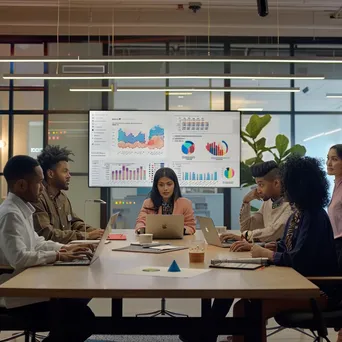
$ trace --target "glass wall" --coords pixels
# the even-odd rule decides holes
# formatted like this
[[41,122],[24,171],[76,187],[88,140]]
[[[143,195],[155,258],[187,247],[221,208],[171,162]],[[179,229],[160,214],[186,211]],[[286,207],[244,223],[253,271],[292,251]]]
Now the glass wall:
[[[205,93],[188,92],[183,94],[177,93],[157,92],[115,93],[109,95],[109,104],[108,109],[123,110],[138,110],[201,111],[224,110],[224,98],[223,93]],[[224,68],[223,63],[133,63],[121,63],[112,67],[112,72],[136,74],[169,74],[173,75],[207,73],[224,74]],[[111,192],[112,212],[120,211],[120,221],[118,227],[123,228],[134,228],[136,218],[142,205],[150,190],[149,188],[113,188]],[[196,215],[211,216],[217,225],[223,225],[223,194],[220,189],[190,188],[182,189],[183,195],[192,200]],[[223,86],[223,80],[172,80],[147,80],[117,81],[116,86],[121,87],[193,87]],[[145,47],[140,46],[140,53],[147,51],[159,51],[159,55],[166,55],[166,46],[156,45],[154,49],[152,44]],[[177,48],[171,44],[170,49],[174,55],[182,55],[186,52],[182,46]],[[115,50],[115,55],[123,54],[123,49],[127,53],[128,46],[122,47],[118,45]],[[139,53],[133,45],[128,52],[134,55]],[[215,50],[217,54],[223,54],[223,44]],[[192,46],[186,46],[195,55],[197,50]],[[203,53],[200,48],[198,54]]]
[[[72,178],[70,188],[68,195],[72,203],[74,211],[88,223],[96,227],[100,227],[100,214],[101,210],[99,204],[86,204],[85,200],[90,199],[97,199],[101,197],[101,192],[99,188],[88,188],[88,111],[102,109],[102,94],[91,92],[70,92],[70,88],[77,87],[98,86],[102,86],[102,81],[72,80],[50,80],[48,83],[48,110],[54,112],[49,114],[48,119],[47,142],[52,145],[59,145],[62,147],[68,147],[72,152],[71,159],[70,166]],[[96,57],[103,57],[103,43],[86,43],[50,43],[48,46],[48,54],[52,56],[60,55],[65,56]],[[98,67],[97,73],[106,68],[99,63],[84,66],[80,72],[77,65],[70,63],[49,63],[48,68],[49,73],[84,73],[91,72],[94,66]]]
[[[265,74],[282,75],[291,74],[326,76],[324,80],[257,80],[253,79],[237,80],[175,80],[95,81],[33,80],[29,81],[17,80],[10,82],[0,77],[0,145],[1,163],[0,178],[1,200],[6,197],[7,188],[3,178],[2,170],[9,157],[16,154],[28,154],[35,157],[46,143],[67,146],[74,154],[71,166],[73,178],[69,195],[79,216],[87,214],[86,220],[95,225],[100,225],[100,208],[95,205],[84,208],[84,199],[101,197],[101,188],[91,189],[87,188],[88,170],[88,111],[97,109],[122,110],[213,111],[242,109],[242,124],[244,128],[251,114],[272,114],[272,120],[262,133],[271,144],[276,135],[282,133],[289,137],[292,144],[299,143],[306,146],[308,155],[324,159],[330,146],[342,140],[342,99],[331,99],[326,96],[331,93],[342,93],[342,68],[340,64],[300,63],[219,63],[94,63],[83,67],[81,72],[147,74],[217,74],[230,73],[236,75]],[[266,40],[268,44],[255,44],[256,38],[217,37],[210,47],[200,38],[169,39],[164,37],[156,42],[146,41],[142,38],[133,43],[115,43],[115,49],[103,39],[88,44],[88,36],[69,43],[46,43],[42,37],[41,43],[24,43],[0,44],[0,56],[39,56],[50,55],[90,57],[114,56],[222,56],[227,55],[256,57],[267,56],[326,57],[342,56],[342,44],[316,44],[315,40],[297,44],[295,39],[286,39],[286,44],[273,44],[272,39]],[[182,193],[193,201],[196,214],[211,216],[217,225],[227,224],[231,229],[237,229],[239,212],[242,199],[248,189],[233,189],[223,193],[223,189],[185,188]],[[226,87],[300,87],[300,93],[232,93],[214,92],[175,94],[164,92],[126,93],[122,92],[104,93],[87,92],[79,93],[70,92],[71,87],[108,86],[112,85],[122,87]],[[136,216],[149,188],[112,188],[109,202],[111,211],[119,209],[122,213],[118,228],[133,228]],[[73,63],[41,63],[0,63],[0,74],[17,73],[80,73]],[[243,143],[241,149],[242,160],[252,157],[254,152]],[[230,222],[225,215],[225,211],[230,211]],[[264,159],[268,160],[273,156],[265,154]],[[230,201],[231,208],[223,207]]]

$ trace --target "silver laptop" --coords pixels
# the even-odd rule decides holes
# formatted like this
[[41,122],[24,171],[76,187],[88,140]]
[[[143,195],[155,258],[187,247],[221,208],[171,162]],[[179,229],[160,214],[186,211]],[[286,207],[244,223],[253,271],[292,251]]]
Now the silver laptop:
[[237,241],[230,240],[227,242],[222,243],[220,239],[219,235],[212,219],[208,217],[204,217],[196,216],[205,239],[209,245],[212,245],[225,248],[230,248],[232,244]]
[[110,218],[108,222],[103,235],[93,255],[91,260],[87,259],[74,260],[69,262],[65,262],[61,261],[56,262],[52,265],[59,266],[88,266],[94,263],[99,257],[104,249],[104,246],[107,239],[112,230],[113,227],[119,214],[120,213],[114,213]]
[[153,234],[153,239],[182,239],[184,235],[184,215],[155,215],[151,214],[146,216],[146,224],[145,233],[149,234]]

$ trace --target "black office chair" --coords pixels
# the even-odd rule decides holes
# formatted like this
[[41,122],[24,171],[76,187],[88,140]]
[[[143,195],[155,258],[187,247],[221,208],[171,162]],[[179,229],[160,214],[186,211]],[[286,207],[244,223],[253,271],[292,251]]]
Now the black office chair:
[[[332,328],[338,331],[342,328],[342,304],[332,309],[323,311],[320,310],[315,300],[311,300],[312,310],[306,312],[290,311],[279,314],[275,318],[276,322],[281,326],[285,328],[297,328],[310,330],[314,335],[314,342],[324,341],[329,341],[328,336],[328,328]],[[316,284],[331,284],[342,285],[342,277],[330,277],[322,278],[318,277],[308,278]]]
[[[11,315],[9,310],[5,308],[0,308],[0,331],[23,331],[18,333],[15,333],[10,337],[0,340],[0,342],[5,342],[14,340],[20,337],[24,337],[26,342],[40,342],[40,338],[41,339],[45,338],[45,336],[37,335],[37,332],[48,331],[45,326],[42,326],[38,321],[36,326],[32,328],[31,323],[17,319],[19,318]],[[13,273],[13,269],[9,267],[0,265],[0,274],[9,274]]]

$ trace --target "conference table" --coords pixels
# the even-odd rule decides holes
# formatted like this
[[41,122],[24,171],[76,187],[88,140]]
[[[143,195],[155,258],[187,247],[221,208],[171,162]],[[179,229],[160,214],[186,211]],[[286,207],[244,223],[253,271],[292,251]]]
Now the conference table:
[[[244,335],[246,342],[261,342],[262,330],[261,312],[263,299],[307,299],[319,297],[319,288],[292,269],[272,266],[253,271],[249,270],[215,269],[191,278],[181,278],[132,275],[122,274],[126,270],[141,266],[159,267],[168,266],[175,260],[181,268],[208,268],[211,259],[246,257],[249,253],[232,253],[226,248],[207,246],[204,263],[189,263],[189,249],[159,254],[139,253],[112,251],[112,249],[126,246],[138,239],[132,230],[115,230],[115,233],[127,234],[127,241],[112,241],[105,245],[105,249],[98,260],[89,266],[50,266],[34,267],[24,271],[0,286],[0,296],[17,297],[62,298],[112,298],[111,317],[97,317],[96,334],[161,335],[176,335],[189,331],[201,332],[211,328],[219,334],[229,334]],[[123,317],[123,298],[194,298],[201,299],[201,317],[174,318],[156,317]],[[243,318],[231,318],[214,319],[210,316],[211,298],[237,298],[246,299],[245,311],[247,315]],[[172,245],[187,246],[197,240],[203,240],[203,234],[198,230],[195,235],[185,237],[181,240],[169,240]]]

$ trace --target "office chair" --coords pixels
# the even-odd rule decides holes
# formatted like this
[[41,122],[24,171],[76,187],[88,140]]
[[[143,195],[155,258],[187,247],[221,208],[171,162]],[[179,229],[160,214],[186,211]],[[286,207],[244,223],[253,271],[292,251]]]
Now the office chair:
[[162,298],[161,301],[161,309],[156,311],[138,314],[136,314],[136,317],[149,317],[168,316],[173,318],[180,317],[189,317],[188,315],[180,313],[176,313],[168,310],[166,310],[166,302],[165,298]]
[[[336,308],[321,311],[315,300],[311,300],[311,304],[312,310],[304,312],[289,311],[280,314],[275,317],[277,323],[286,328],[297,328],[310,330],[314,336],[314,342],[329,341],[327,328],[332,328],[336,331],[339,331],[342,327],[342,306],[341,302]],[[308,279],[317,285],[320,284],[331,284],[342,285],[342,277],[313,277]]]
[[[24,337],[26,342],[40,342],[40,338],[41,339],[45,338],[45,336],[37,335],[35,331],[29,327],[27,327],[27,323],[20,321],[15,317],[11,316],[6,308],[0,308],[0,331],[19,331],[23,330],[23,332],[15,333],[10,337],[0,340],[2,342],[12,341],[20,337]],[[12,268],[5,266],[0,265],[0,274],[10,274],[14,272]],[[44,329],[41,330],[44,331]]]

